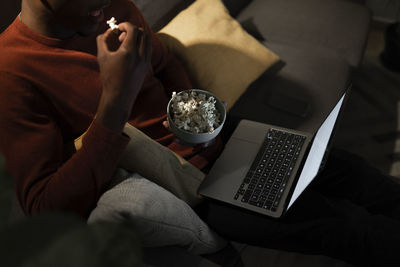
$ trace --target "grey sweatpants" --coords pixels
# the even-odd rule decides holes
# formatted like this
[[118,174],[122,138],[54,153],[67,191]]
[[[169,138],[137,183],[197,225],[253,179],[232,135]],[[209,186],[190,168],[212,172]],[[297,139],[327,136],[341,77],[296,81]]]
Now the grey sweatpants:
[[98,201],[97,206],[90,215],[88,223],[100,221],[122,222],[128,220],[137,233],[144,247],[155,247],[176,245],[187,248],[188,251],[195,254],[202,254],[213,253],[224,247],[227,243],[207,226],[196,214],[189,205],[168,191],[136,173],[130,173],[122,169],[118,169],[115,175],[110,189],[105,192]]

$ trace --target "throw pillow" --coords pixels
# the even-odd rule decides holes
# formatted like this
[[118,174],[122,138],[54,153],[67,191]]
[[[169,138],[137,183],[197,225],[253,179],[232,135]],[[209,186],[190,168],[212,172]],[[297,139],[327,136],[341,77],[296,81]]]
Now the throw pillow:
[[229,12],[232,17],[236,17],[252,0],[223,0],[223,2],[226,7],[229,11]]
[[179,14],[166,26],[158,33],[160,38],[173,54],[178,56],[184,64],[193,83],[198,88],[210,91],[223,101],[227,102],[228,111],[252,82],[274,64],[279,61],[279,57],[268,49],[245,31],[236,20],[232,18],[221,0],[198,0]]

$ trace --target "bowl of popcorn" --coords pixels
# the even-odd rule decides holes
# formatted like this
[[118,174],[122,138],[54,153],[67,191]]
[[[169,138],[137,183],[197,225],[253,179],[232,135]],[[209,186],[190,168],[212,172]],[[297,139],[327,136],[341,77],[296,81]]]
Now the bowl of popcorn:
[[171,99],[168,104],[167,109],[167,117],[170,129],[180,140],[190,144],[197,144],[209,142],[219,134],[222,128],[226,118],[226,109],[222,102],[211,93],[200,89],[190,89],[178,93],[174,92]]

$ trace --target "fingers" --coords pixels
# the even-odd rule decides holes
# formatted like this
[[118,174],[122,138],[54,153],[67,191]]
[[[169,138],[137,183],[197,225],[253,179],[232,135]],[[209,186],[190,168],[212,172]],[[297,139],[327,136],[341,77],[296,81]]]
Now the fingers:
[[122,43],[120,47],[120,48],[124,48],[128,51],[134,51],[136,44],[137,44],[138,32],[132,24],[125,22],[118,24],[118,26],[119,30],[123,33],[120,34],[123,35],[120,40],[122,39]]
[[213,145],[214,145],[215,141],[216,143],[216,138],[213,139],[207,142],[202,144],[202,147],[205,148],[209,147]]
[[122,32],[119,36],[118,38],[121,43],[125,40],[127,34],[125,33],[127,32]]
[[138,53],[139,57],[143,58],[146,62],[150,61],[152,53],[152,37],[151,33],[147,32],[143,28],[134,26],[129,23],[124,22],[118,25],[119,29],[122,32],[118,39],[122,42],[121,47],[123,47],[129,51],[133,51]]
[[152,54],[152,34],[146,31],[142,28],[133,26],[130,22],[123,22],[118,25],[118,28],[121,34],[117,37],[120,43],[119,47],[115,50],[110,51],[110,47],[109,47],[107,42],[108,38],[113,38],[113,32],[110,28],[103,34],[99,35],[97,38],[98,56],[104,56],[105,53],[116,52],[119,50],[122,52],[124,51],[131,55],[135,58],[136,56],[142,60],[143,62],[150,63]]
[[106,32],[98,36],[97,35],[96,41],[98,50],[98,54],[100,55],[104,53],[109,51],[107,43],[107,40],[112,32],[111,29],[108,29]]
[[163,121],[162,123],[164,127],[168,130],[170,130],[169,124],[168,121]]

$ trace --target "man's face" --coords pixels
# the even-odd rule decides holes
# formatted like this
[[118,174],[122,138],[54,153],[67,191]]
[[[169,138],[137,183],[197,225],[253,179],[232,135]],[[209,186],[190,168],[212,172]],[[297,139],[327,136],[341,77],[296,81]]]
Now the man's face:
[[41,0],[46,7],[51,10],[54,16],[55,22],[59,25],[67,29],[72,30],[77,33],[81,35],[86,36],[93,34],[98,28],[100,24],[104,19],[104,14],[103,9],[110,4],[111,0]]

